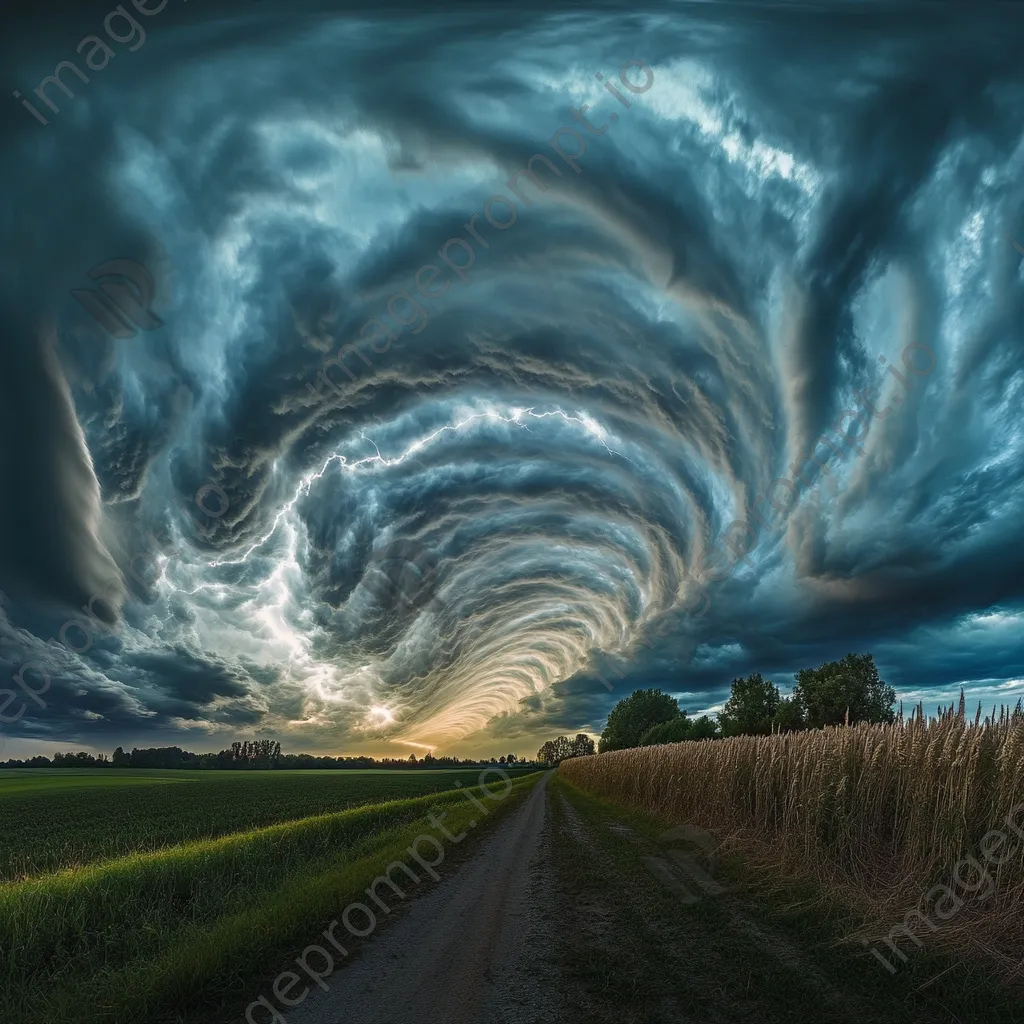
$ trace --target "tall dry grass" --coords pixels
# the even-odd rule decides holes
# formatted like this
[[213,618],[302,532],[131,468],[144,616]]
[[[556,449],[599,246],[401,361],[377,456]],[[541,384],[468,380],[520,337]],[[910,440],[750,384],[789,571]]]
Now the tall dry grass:
[[[1009,977],[1020,977],[1024,935],[1024,760],[1024,712],[1022,708],[966,719],[961,695],[960,706],[929,720],[918,707],[910,718],[891,725],[858,725],[787,734],[686,742],[618,751],[562,762],[558,773],[571,783],[595,795],[672,820],[700,825],[721,839],[725,849],[741,853],[753,863],[786,876],[814,878],[827,898],[841,898],[868,922],[859,937],[882,938],[912,908],[921,905],[929,888],[941,882],[965,899],[961,910],[927,937],[927,944],[954,946],[992,960]],[[953,886],[952,870],[968,854],[978,858],[980,840],[993,829],[1009,837],[999,853],[1012,852],[1000,865],[987,867],[995,888],[983,902]],[[979,874],[960,868],[965,885],[974,885]],[[1007,824],[1007,815],[1017,804],[1016,831]]]

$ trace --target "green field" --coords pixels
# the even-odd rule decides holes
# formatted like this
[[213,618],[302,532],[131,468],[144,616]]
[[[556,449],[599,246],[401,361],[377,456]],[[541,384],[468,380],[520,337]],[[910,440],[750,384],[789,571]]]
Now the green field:
[[[0,852],[7,879],[0,882],[0,982],[4,995],[0,1020],[31,1024],[226,1021],[237,1016],[255,986],[316,935],[353,900],[367,898],[363,890],[395,859],[411,862],[406,850],[418,835],[431,833],[425,815],[445,811],[452,832],[480,823],[459,846],[445,851],[447,864],[462,856],[518,801],[540,776],[521,772],[505,798],[490,797],[486,817],[466,797],[467,790],[486,802],[489,796],[477,786],[480,771],[355,771],[236,772],[84,771],[4,772],[0,779]],[[504,790],[499,775],[488,775],[496,794]]]
[[28,878],[39,873],[186,842],[217,837],[366,804],[422,795],[476,783],[480,770],[195,771],[98,769],[41,769],[0,771],[0,882]]

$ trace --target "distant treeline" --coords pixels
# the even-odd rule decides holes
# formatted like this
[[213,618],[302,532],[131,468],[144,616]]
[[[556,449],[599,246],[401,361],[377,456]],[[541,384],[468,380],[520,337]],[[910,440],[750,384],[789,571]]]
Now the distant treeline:
[[26,760],[11,759],[0,763],[0,768],[47,767],[80,768],[187,769],[195,770],[354,769],[376,768],[411,769],[430,769],[472,767],[488,764],[515,765],[522,762],[514,753],[488,759],[460,759],[445,756],[435,757],[429,753],[419,760],[413,754],[407,759],[377,759],[367,756],[320,756],[302,753],[296,754],[282,754],[280,743],[271,740],[233,742],[230,748],[216,753],[194,753],[175,746],[154,748],[134,748],[128,754],[119,746],[110,758],[103,754],[96,756],[83,751],[75,753],[57,753],[51,758],[36,756]]
[[638,690],[618,703],[611,711],[599,742],[599,752],[693,740],[814,730],[831,725],[853,725],[858,723],[891,724],[895,719],[895,690],[881,679],[871,654],[849,654],[839,661],[827,662],[815,669],[803,669],[796,673],[792,695],[784,698],[776,685],[756,673],[732,680],[730,696],[715,720],[705,714],[693,720],[674,698],[657,689]]
[[578,733],[574,740],[563,734],[554,740],[545,742],[538,751],[537,761],[544,764],[557,765],[563,760],[574,757],[592,755],[595,751],[595,744],[593,739],[583,733]]
[[[671,695],[655,688],[636,691],[613,706],[597,747],[600,753],[639,747],[726,737],[794,732],[834,725],[853,725],[861,722],[887,724],[894,722],[895,690],[881,679],[871,654],[850,654],[842,659],[796,673],[792,695],[784,698],[776,685],[756,673],[732,680],[730,695],[716,719],[704,714],[693,720]],[[582,732],[573,741],[566,735],[544,744],[537,753],[538,762],[551,765],[594,753],[594,742]]]

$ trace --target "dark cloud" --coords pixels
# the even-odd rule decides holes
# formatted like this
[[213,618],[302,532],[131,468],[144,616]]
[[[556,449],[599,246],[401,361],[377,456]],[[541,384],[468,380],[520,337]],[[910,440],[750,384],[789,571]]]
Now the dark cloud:
[[[962,684],[986,701],[1020,684],[1022,439],[1016,416],[1024,374],[1022,260],[1003,235],[1024,232],[1021,15],[1009,5],[982,9],[832,2],[819,4],[590,5],[386,10],[305,5],[166,10],[146,23],[146,46],[116,59],[42,128],[26,111],[11,125],[3,224],[24,252],[0,294],[10,327],[0,358],[0,584],[10,591],[0,655],[14,672],[115,576],[92,646],[78,657],[51,648],[53,699],[9,727],[14,736],[205,736],[269,727],[294,747],[525,743],[554,730],[600,729],[611,703],[637,686],[665,686],[696,714],[720,703],[733,676],[756,669],[787,685],[797,667],[868,649],[900,693],[945,699]],[[159,329],[115,341],[68,296],[94,265],[118,256],[152,269]],[[69,49],[40,29],[11,66],[25,95]],[[653,69],[652,87],[639,94],[619,80],[619,67],[637,58]],[[516,173],[534,153],[538,184]],[[594,133],[571,120],[584,103]]]

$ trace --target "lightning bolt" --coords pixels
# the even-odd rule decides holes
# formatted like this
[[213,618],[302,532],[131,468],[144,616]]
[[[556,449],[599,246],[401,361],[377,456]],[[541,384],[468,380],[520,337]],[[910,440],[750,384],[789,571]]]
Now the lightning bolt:
[[447,432],[457,433],[479,420],[504,423],[526,430],[530,428],[522,421],[524,417],[540,420],[556,417],[569,424],[575,424],[600,443],[610,455],[617,456],[631,462],[626,456],[607,445],[609,432],[588,414],[583,412],[572,415],[559,410],[537,413],[531,408],[513,408],[510,416],[493,409],[469,415],[454,423],[445,425],[413,442],[399,455],[389,458],[383,455],[375,442],[364,433],[359,436],[373,445],[376,454],[352,461],[337,452],[330,455],[319,469],[309,473],[301,479],[292,498],[281,507],[267,532],[257,540],[237,559],[220,559],[207,563],[212,567],[243,564],[250,555],[273,537],[284,517],[290,512],[301,497],[308,494],[314,482],[322,478],[332,463],[337,462],[341,472],[354,472],[365,466],[376,464],[387,467],[397,466]]

